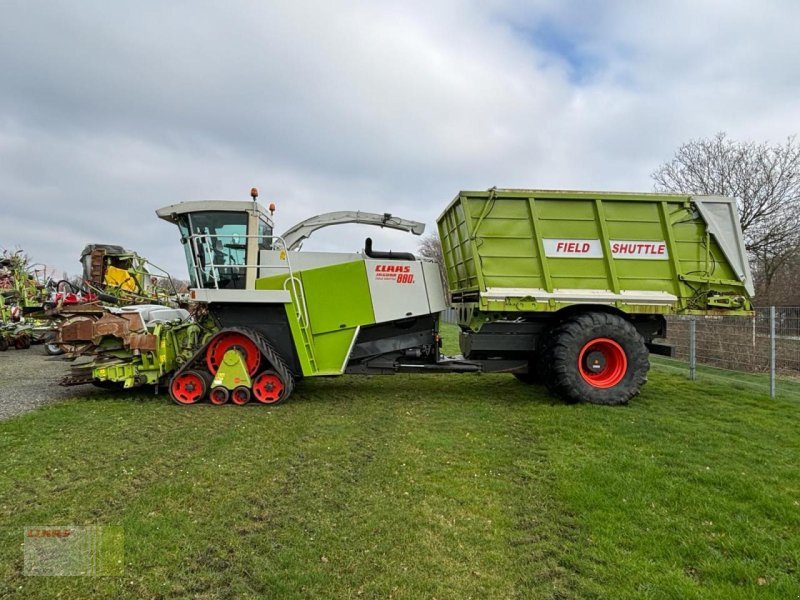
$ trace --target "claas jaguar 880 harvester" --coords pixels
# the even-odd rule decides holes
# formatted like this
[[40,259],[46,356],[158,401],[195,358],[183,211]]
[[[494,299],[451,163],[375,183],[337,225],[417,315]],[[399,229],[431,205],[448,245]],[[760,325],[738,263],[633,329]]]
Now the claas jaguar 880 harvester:
[[[751,315],[752,282],[733,199],[679,195],[491,189],[485,192],[460,192],[438,219],[447,282],[444,286],[438,265],[408,253],[376,250],[368,237],[359,253],[301,251],[302,242],[319,228],[345,223],[361,223],[421,234],[425,225],[384,214],[341,212],[318,215],[275,236],[271,216],[257,201],[190,201],[158,209],[157,216],[178,226],[187,261],[193,301],[204,308],[214,328],[170,354],[172,362],[162,360],[155,375],[142,368],[120,370],[137,383],[167,383],[172,398],[180,404],[258,401],[270,405],[287,399],[301,378],[355,374],[507,372],[525,383],[541,382],[565,400],[610,404],[625,404],[646,381],[650,352],[665,353],[666,315]],[[449,307],[458,314],[462,355],[447,358],[440,352],[439,314]],[[108,379],[111,371],[90,363],[94,381]],[[165,344],[156,339],[143,346],[157,355]]]

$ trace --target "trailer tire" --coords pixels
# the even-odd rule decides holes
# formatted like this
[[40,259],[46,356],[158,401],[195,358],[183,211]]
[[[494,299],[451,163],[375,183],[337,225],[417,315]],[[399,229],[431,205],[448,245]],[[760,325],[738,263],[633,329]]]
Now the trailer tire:
[[546,338],[543,355],[545,382],[549,390],[569,402],[583,401],[603,405],[623,405],[636,395],[646,381],[649,368],[649,355],[643,338],[629,321],[618,315],[601,312],[589,312],[572,317],[555,327]]

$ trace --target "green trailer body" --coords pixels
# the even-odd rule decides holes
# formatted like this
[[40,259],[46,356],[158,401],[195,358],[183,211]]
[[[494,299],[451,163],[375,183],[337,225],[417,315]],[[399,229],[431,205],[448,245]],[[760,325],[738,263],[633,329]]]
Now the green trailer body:
[[454,304],[492,312],[554,312],[580,303],[612,306],[627,314],[709,313],[748,314],[753,288],[734,201],[730,198],[680,195],[492,189],[485,192],[460,192],[437,220],[449,287]]

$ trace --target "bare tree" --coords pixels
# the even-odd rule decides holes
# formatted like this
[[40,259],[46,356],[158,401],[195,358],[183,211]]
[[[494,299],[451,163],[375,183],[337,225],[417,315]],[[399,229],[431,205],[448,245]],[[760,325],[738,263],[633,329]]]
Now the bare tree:
[[794,137],[788,137],[784,144],[771,145],[767,143],[737,142],[728,138],[723,131],[708,139],[693,140],[680,146],[671,160],[658,167],[652,174],[657,191],[731,196],[736,198],[746,246],[755,264],[756,276],[769,301],[770,292],[783,268],[800,257],[800,146]]
[[421,240],[417,250],[418,254],[425,259],[437,263],[444,288],[447,289],[447,279],[442,247],[440,239],[436,233],[424,236]]

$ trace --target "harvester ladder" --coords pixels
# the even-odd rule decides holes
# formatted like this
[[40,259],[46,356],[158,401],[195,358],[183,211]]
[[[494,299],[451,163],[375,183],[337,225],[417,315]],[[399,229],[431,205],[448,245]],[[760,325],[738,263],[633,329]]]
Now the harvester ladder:
[[317,365],[314,353],[314,348],[311,340],[310,325],[306,309],[306,305],[302,283],[299,279],[291,275],[285,282],[291,284],[294,300],[293,304],[307,357],[312,370],[317,372]]

